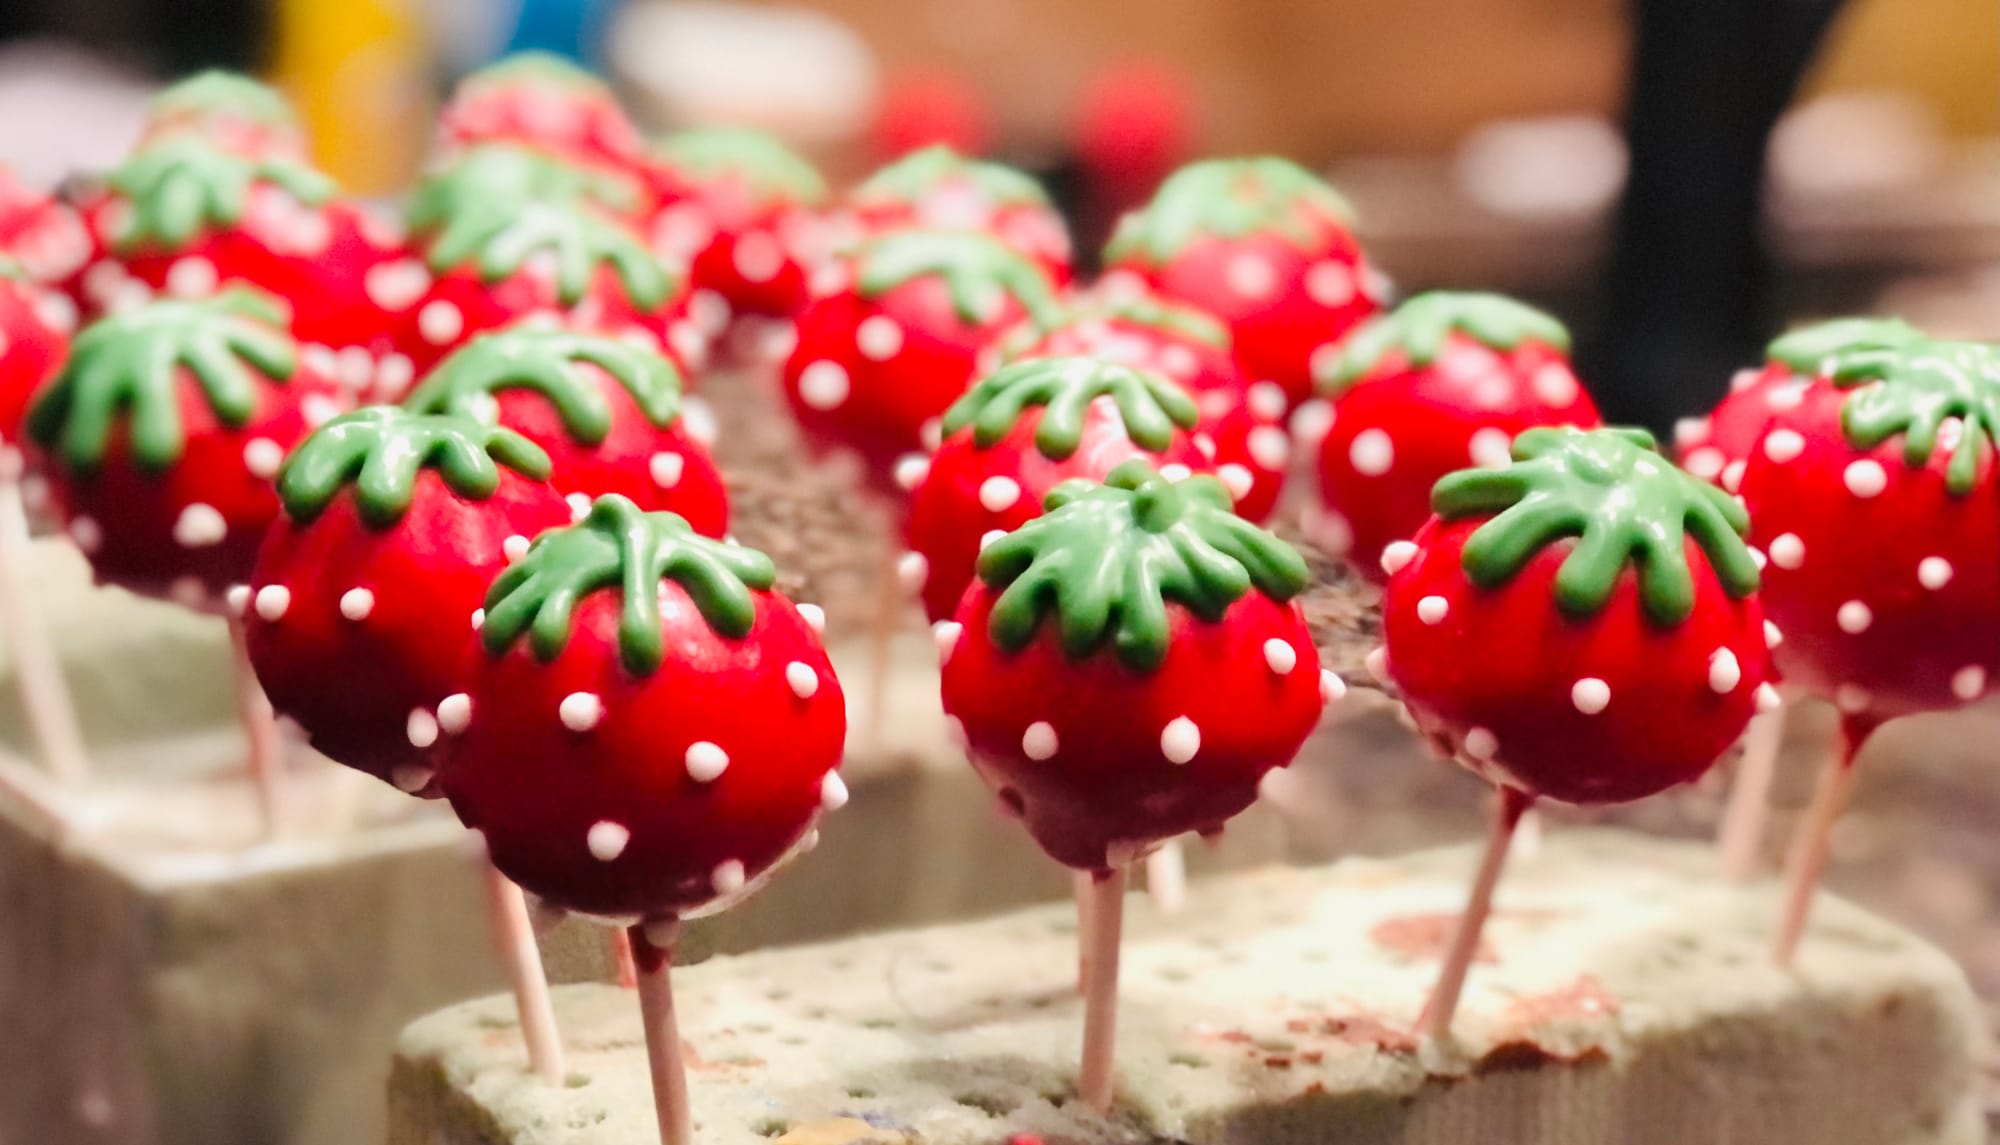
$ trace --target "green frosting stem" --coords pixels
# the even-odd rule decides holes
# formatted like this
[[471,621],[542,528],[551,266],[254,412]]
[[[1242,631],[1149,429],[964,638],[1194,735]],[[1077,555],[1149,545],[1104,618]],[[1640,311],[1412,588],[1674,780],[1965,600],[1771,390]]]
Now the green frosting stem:
[[1503,468],[1463,470],[1446,476],[1433,488],[1432,507],[1445,520],[1492,516],[1467,539],[1462,556],[1467,577],[1482,587],[1497,587],[1518,573],[1539,552],[1565,538],[1578,538],[1557,573],[1554,590],[1558,606],[1571,615],[1591,615],[1603,607],[1629,563],[1637,573],[1643,607],[1654,622],[1671,626],[1686,620],[1694,608],[1694,584],[1684,545],[1689,534],[1702,547],[1724,590],[1739,599],[1755,591],[1760,578],[1742,536],[1748,525],[1747,513],[1733,497],[1660,458],[1650,435],[1641,430],[1545,428],[1525,430],[1513,443],[1513,463]]
[[995,205],[1048,207],[1048,195],[1036,181],[1020,171],[1001,164],[967,158],[942,144],[919,149],[877,170],[853,190],[852,199],[862,208],[883,203],[913,203],[947,182],[962,182],[973,186]]
[[1938,447],[1944,423],[1955,418],[1963,425],[1946,470],[1947,488],[1956,496],[1968,495],[1976,483],[1980,456],[2000,445],[2000,347],[1984,343],[1920,339],[1891,347],[1860,347],[1832,354],[1829,369],[1835,386],[1857,388],[1841,405],[1843,433],[1854,448],[1871,449],[1895,434],[1903,434],[1905,462],[1913,468],[1927,465]]
[[629,213],[640,207],[640,189],[633,179],[618,173],[566,163],[532,147],[503,141],[477,144],[425,174],[413,192],[405,211],[405,223],[414,234],[443,229],[456,232],[453,242],[476,247],[480,237],[503,230],[523,207],[534,202],[592,202],[614,212]]
[[1422,368],[1432,365],[1451,334],[1457,333],[1499,352],[1512,351],[1533,342],[1567,354],[1571,346],[1571,335],[1560,321],[1541,311],[1499,294],[1439,291],[1415,295],[1390,313],[1371,318],[1347,340],[1328,374],[1318,379],[1324,386],[1345,387],[1377,369],[1392,352],[1400,352],[1411,367]]
[[56,450],[69,471],[92,474],[103,460],[120,419],[129,424],[130,449],[141,468],[160,473],[178,462],[186,445],[175,382],[182,368],[193,378],[219,421],[233,428],[243,426],[257,409],[258,388],[252,372],[278,384],[289,380],[296,368],[296,344],[283,331],[284,309],[268,296],[237,287],[198,301],[161,300],[97,321],[79,334],[63,367],[34,403],[28,418],[28,432],[42,446]]
[[148,120],[157,124],[211,118],[225,118],[280,128],[298,128],[300,124],[295,110],[276,90],[243,74],[225,70],[211,69],[194,74],[167,87],[153,97],[148,106]]
[[509,389],[528,389],[543,395],[555,408],[572,439],[591,446],[603,441],[612,427],[612,408],[592,378],[577,367],[583,362],[598,366],[624,387],[651,423],[664,429],[678,417],[682,381],[674,363],[662,355],[618,339],[570,331],[514,328],[478,337],[446,358],[402,404],[417,413],[452,413],[490,420],[490,395]]
[[1012,430],[1026,409],[1039,406],[1044,409],[1034,437],[1039,452],[1053,460],[1065,460],[1079,448],[1086,413],[1093,399],[1107,395],[1115,401],[1130,440],[1155,453],[1170,446],[1175,428],[1193,430],[1200,417],[1195,400],[1184,390],[1157,374],[1087,357],[1030,359],[1009,365],[980,381],[947,410],[942,425],[947,435],[970,425],[978,448],[990,448]]
[[535,480],[547,479],[551,461],[542,449],[515,432],[453,414],[418,414],[396,407],[377,405],[343,415],[324,424],[295,448],[278,475],[277,491],[288,515],[303,524],[316,518],[342,489],[353,485],[358,512],[367,524],[380,530],[398,522],[412,505],[418,472],[433,469],[456,494],[469,500],[484,500],[500,486],[500,464]]
[[761,552],[697,535],[682,517],[668,512],[644,513],[627,498],[609,493],[597,499],[588,514],[576,524],[543,532],[525,555],[501,573],[487,594],[481,637],[490,656],[502,656],[525,632],[537,659],[552,661],[566,645],[579,602],[592,591],[615,587],[621,594],[618,640],[621,662],[634,675],[647,676],[660,667],[664,653],[658,586],[665,579],[682,586],[713,631],[738,640],[748,633],[756,617],[752,590],[768,590],[776,580],[774,566]]
[[1353,209],[1330,185],[1288,160],[1275,157],[1204,160],[1181,168],[1164,182],[1146,207],[1120,221],[1105,252],[1108,263],[1131,259],[1157,266],[1177,258],[1194,240],[1206,236],[1233,239],[1260,232],[1272,233],[1300,247],[1318,240],[1321,219],[1352,225]]
[[828,190],[824,178],[805,158],[771,134],[747,129],[715,128],[684,131],[671,135],[656,147],[657,156],[672,170],[699,183],[734,176],[762,202],[816,207],[826,201]]
[[147,144],[106,176],[111,190],[130,203],[130,221],[111,239],[119,250],[130,250],[153,240],[168,246],[180,246],[207,226],[224,227],[235,225],[242,217],[252,185],[260,181],[279,187],[306,205],[317,205],[329,199],[336,189],[332,180],[297,161],[276,156],[250,157],[228,151],[195,134],[175,134]]
[[863,297],[874,298],[916,279],[935,275],[945,283],[958,319],[971,326],[997,318],[1004,298],[1012,297],[1036,324],[1053,323],[1058,313],[1055,294],[1044,272],[1032,262],[985,234],[903,229],[868,240],[856,250],[857,288]]
[[1168,654],[1170,599],[1212,623],[1254,588],[1276,601],[1290,600],[1308,586],[1311,572],[1295,549],[1233,513],[1231,496],[1218,480],[1203,476],[1170,484],[1140,459],[1118,465],[1101,485],[1086,481],[1065,482],[1046,498],[1047,513],[987,545],[977,561],[979,579],[999,592],[990,616],[990,635],[1002,648],[1019,651],[1046,621],[1054,621],[1066,655],[1081,660],[1110,643],[1122,661],[1138,671],[1156,670]]
[[507,209],[485,209],[449,216],[428,246],[425,258],[434,272],[442,273],[473,260],[483,281],[489,285],[518,273],[533,253],[548,249],[556,259],[558,296],[564,305],[576,305],[589,291],[598,266],[608,264],[615,270],[628,300],[640,310],[658,309],[672,292],[673,280],[661,262],[627,226],[576,202],[510,200]]
[[1830,358],[1843,351],[1892,348],[1921,340],[1923,333],[1902,320],[1891,318],[1843,318],[1810,325],[1791,331],[1769,343],[1766,353],[1769,360],[1784,365],[1796,374],[1811,376],[1819,374]]

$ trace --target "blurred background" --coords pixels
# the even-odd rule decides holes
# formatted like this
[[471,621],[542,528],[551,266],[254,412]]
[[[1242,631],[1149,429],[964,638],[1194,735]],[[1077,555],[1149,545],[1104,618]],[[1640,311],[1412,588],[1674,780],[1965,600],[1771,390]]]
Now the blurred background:
[[1993,337],[2000,326],[2000,22],[1980,0],[1443,0],[1414,7],[1399,0],[1156,0],[1142,9],[1103,0],[265,0],[10,0],[0,7],[0,151],[30,183],[109,163],[129,145],[146,91],[165,78],[214,64],[271,77],[304,107],[321,164],[355,189],[388,195],[408,182],[425,144],[432,109],[452,78],[503,52],[533,47],[574,57],[605,71],[651,127],[745,122],[782,132],[840,178],[919,144],[941,141],[1008,159],[1043,176],[1071,216],[1085,250],[1174,163],[1196,154],[1278,151],[1326,171],[1359,205],[1367,248],[1405,290],[1445,284],[1503,290],[1550,306],[1578,331],[1583,369],[1610,416],[1666,429],[1676,416],[1707,407],[1770,335],[1792,320],[1852,311],[1895,311],[1940,334]]

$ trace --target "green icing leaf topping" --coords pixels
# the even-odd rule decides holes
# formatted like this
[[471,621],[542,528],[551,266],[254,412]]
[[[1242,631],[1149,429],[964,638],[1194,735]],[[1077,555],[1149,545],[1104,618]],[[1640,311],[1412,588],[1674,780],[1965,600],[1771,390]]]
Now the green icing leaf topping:
[[673,280],[664,266],[629,227],[578,203],[514,200],[504,209],[483,209],[451,215],[429,245],[425,258],[434,272],[441,273],[473,260],[484,282],[492,284],[518,273],[533,253],[546,249],[555,256],[558,297],[564,305],[574,305],[586,295],[600,264],[613,267],[630,302],[640,309],[658,309],[672,292]]
[[1183,389],[1155,373],[1087,357],[1030,359],[1009,365],[981,380],[947,410],[942,423],[947,435],[971,425],[976,446],[989,449],[1013,429],[1024,411],[1032,406],[1044,409],[1034,439],[1039,452],[1053,460],[1065,460],[1079,448],[1087,409],[1097,397],[1108,396],[1115,402],[1130,440],[1155,453],[1170,446],[1174,429],[1193,430],[1200,417],[1195,400]]
[[733,176],[763,200],[808,206],[820,205],[829,193],[824,178],[807,160],[772,134],[753,130],[718,128],[678,132],[659,143],[657,155],[672,169],[699,182]]
[[1732,496],[1660,458],[1651,435],[1636,429],[1583,430],[1545,427],[1527,430],[1513,440],[1513,464],[1497,469],[1468,469],[1447,475],[1433,487],[1432,506],[1444,520],[1493,516],[1467,539],[1462,556],[1467,577],[1482,587],[1495,588],[1520,571],[1538,552],[1566,537],[1578,538],[1557,573],[1554,590],[1558,606],[1571,615],[1588,616],[1604,606],[1628,562],[1636,568],[1643,607],[1654,622],[1670,626],[1685,620],[1694,608],[1694,580],[1685,552],[1685,537],[1691,534],[1705,552],[1724,590],[1739,599],[1757,590],[1758,571],[1741,536],[1749,525],[1746,511]]
[[157,124],[205,119],[210,117],[232,119],[276,127],[297,128],[300,122],[294,109],[280,93],[271,87],[240,73],[216,69],[197,73],[167,87],[153,97],[148,106],[148,120]]
[[862,207],[886,203],[909,203],[918,201],[943,184],[960,181],[976,188],[990,201],[999,206],[1049,206],[1050,200],[1037,181],[1019,170],[1001,164],[968,158],[942,144],[919,149],[877,170],[852,191],[853,202]]
[[1771,342],[1767,348],[1767,359],[1785,366],[1797,375],[1816,376],[1831,356],[1844,351],[1870,349],[1887,349],[1912,343],[1923,338],[1921,331],[1898,318],[1843,318],[1810,325],[1793,330]]
[[617,641],[622,664],[635,675],[648,676],[660,666],[664,653],[658,586],[664,579],[678,582],[714,631],[738,640],[748,633],[756,617],[752,590],[769,590],[776,579],[773,564],[762,552],[700,536],[678,515],[664,512],[646,513],[625,497],[610,493],[598,498],[587,515],[574,525],[548,530],[535,539],[527,553],[501,573],[488,592],[480,638],[491,656],[503,655],[525,632],[534,655],[545,663],[555,658],[567,642],[577,605],[589,592],[615,587],[622,595]]
[[131,452],[142,467],[157,472],[171,468],[183,454],[185,438],[175,384],[180,368],[191,374],[219,421],[233,428],[244,426],[256,409],[258,391],[253,372],[279,384],[290,380],[297,363],[296,345],[284,329],[284,309],[267,295],[237,288],[200,300],[161,300],[101,319],[84,330],[73,343],[69,358],[29,412],[28,431],[41,446],[58,449],[68,470],[92,474],[104,459],[113,430],[121,418],[129,422]]
[[1535,342],[1567,354],[1571,344],[1570,333],[1560,321],[1542,311],[1498,294],[1438,291],[1416,295],[1391,312],[1373,317],[1348,338],[1328,374],[1318,379],[1323,384],[1346,387],[1375,369],[1391,354],[1398,351],[1413,368],[1428,367],[1435,361],[1450,335],[1456,332],[1496,351],[1511,351]]
[[640,191],[634,180],[617,173],[568,163],[533,148],[510,143],[494,142],[474,145],[425,175],[413,192],[406,210],[406,223],[413,232],[424,232],[443,227],[484,233],[504,227],[527,203],[590,201],[615,212],[628,213],[640,207]]
[[1002,360],[1014,358],[1048,337],[1096,322],[1116,322],[1168,333],[1220,349],[1226,349],[1230,342],[1228,327],[1204,311],[1149,296],[1125,299],[1090,295],[1062,298],[1050,324],[1024,323],[1007,333],[997,345]]
[[342,489],[352,484],[359,513],[369,526],[383,529],[399,521],[412,504],[419,472],[434,469],[451,489],[466,499],[482,500],[493,495],[500,483],[500,464],[535,480],[547,478],[551,461],[542,449],[513,431],[454,414],[420,414],[392,406],[372,406],[334,418],[312,433],[293,451],[278,475],[277,491],[288,515],[303,523],[316,518]]
[[1854,448],[1871,449],[1898,433],[1904,435],[1904,460],[1912,467],[1926,466],[1938,447],[1945,422],[1955,419],[1962,425],[1946,469],[1947,488],[1960,497],[1973,490],[1981,454],[2000,445],[2000,347],[1984,343],[1920,339],[1893,347],[1860,347],[1832,355],[1831,376],[1835,386],[1857,388],[1841,405],[1843,433]]
[[958,318],[969,325],[997,318],[1004,299],[1011,296],[1036,324],[1053,322],[1058,312],[1054,291],[1041,268],[988,235],[968,232],[902,230],[866,240],[855,252],[857,288],[863,297],[872,298],[927,275],[943,279]]
[[1147,206],[1121,220],[1105,251],[1109,263],[1135,259],[1155,266],[1170,261],[1203,235],[1231,239],[1259,232],[1270,232],[1301,246],[1318,239],[1317,219],[1331,219],[1350,226],[1354,216],[1351,206],[1330,185],[1291,161],[1275,157],[1203,160],[1181,168],[1163,183]]
[[1065,653],[1072,659],[1086,658],[1109,642],[1123,663],[1142,672],[1157,668],[1167,655],[1169,636],[1168,601],[1175,601],[1206,621],[1215,622],[1254,587],[1275,601],[1289,600],[1308,587],[1311,572],[1297,550],[1233,513],[1231,496],[1219,481],[1202,475],[1171,484],[1137,458],[1117,466],[1101,485],[1082,480],[1066,482],[1049,494],[1046,513],[987,545],[976,564],[979,578],[1000,593],[990,616],[990,634],[1001,647],[1017,651],[1028,643],[1045,620],[1054,621]]
[[625,388],[650,422],[661,428],[671,424],[679,414],[682,380],[674,363],[663,355],[615,338],[571,331],[517,327],[478,337],[446,358],[402,404],[417,413],[454,413],[490,420],[490,394],[509,389],[528,389],[543,395],[555,408],[572,438],[587,445],[602,442],[612,427],[612,410],[600,388],[577,365],[585,362],[599,367]]
[[276,186],[306,205],[319,205],[337,190],[332,180],[300,162],[280,156],[251,157],[231,152],[195,134],[174,134],[148,143],[108,174],[106,183],[132,207],[129,222],[112,238],[119,250],[129,250],[152,240],[171,247],[185,243],[206,226],[231,227],[243,216],[250,188],[259,181]]

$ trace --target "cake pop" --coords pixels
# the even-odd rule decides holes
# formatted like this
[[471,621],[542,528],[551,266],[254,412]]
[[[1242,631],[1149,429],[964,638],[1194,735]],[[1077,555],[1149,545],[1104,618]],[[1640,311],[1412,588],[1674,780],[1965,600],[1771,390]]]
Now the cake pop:
[[1332,398],[1332,422],[1318,446],[1319,506],[1307,514],[1307,532],[1331,555],[1344,556],[1364,577],[1382,581],[1381,556],[1389,543],[1410,538],[1429,517],[1431,487],[1445,475],[1470,465],[1507,465],[1510,444],[1521,431],[1539,425],[1597,426],[1599,413],[1568,365],[1569,332],[1552,316],[1498,295],[1437,292],[1420,295],[1358,327],[1331,363],[1322,363],[1317,379]]
[[1040,266],[1055,284],[1067,283],[1071,276],[1071,246],[1067,229],[1042,187],[1027,174],[999,163],[969,158],[942,144],[918,149],[882,167],[848,193],[845,199],[849,220],[865,236],[907,228],[985,233]]
[[1385,549],[1384,648],[1371,656],[1371,668],[1396,685],[1419,730],[1436,749],[1495,785],[1497,812],[1485,856],[1421,1024],[1427,1035],[1446,1038],[1516,823],[1536,799],[1600,805],[1640,799],[1698,777],[1737,739],[1756,708],[1776,701],[1768,683],[1757,569],[1742,538],[1747,515],[1732,498],[1659,457],[1644,431],[1542,427],[1521,433],[1506,466],[1463,470],[1439,480],[1432,498],[1437,515],[1410,540]]
[[607,84],[593,74],[560,57],[538,52],[511,54],[462,78],[439,113],[436,152],[446,158],[490,142],[527,145],[571,164],[628,174],[640,172],[645,164],[645,142]]
[[[91,242],[74,210],[66,203],[23,185],[9,168],[0,163],[0,259],[12,259],[30,281],[44,285],[60,284],[82,268],[91,255]],[[65,325],[73,326],[76,320],[73,312]]]

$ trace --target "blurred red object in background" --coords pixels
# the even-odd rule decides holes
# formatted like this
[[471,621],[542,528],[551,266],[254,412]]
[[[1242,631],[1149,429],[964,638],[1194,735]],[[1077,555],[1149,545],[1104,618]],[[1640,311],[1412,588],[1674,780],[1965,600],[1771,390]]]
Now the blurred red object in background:
[[943,144],[964,155],[984,155],[990,142],[990,128],[984,101],[968,79],[947,70],[925,68],[901,71],[887,78],[870,132],[870,144],[880,161],[887,161],[928,146]]

